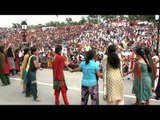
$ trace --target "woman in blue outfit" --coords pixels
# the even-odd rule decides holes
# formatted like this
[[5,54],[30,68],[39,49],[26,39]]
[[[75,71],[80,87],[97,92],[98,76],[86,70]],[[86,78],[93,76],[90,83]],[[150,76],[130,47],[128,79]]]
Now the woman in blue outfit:
[[102,76],[99,70],[100,70],[99,66],[98,65],[94,60],[95,56],[95,51],[91,50],[89,51],[88,51],[86,56],[86,60],[82,62],[81,63],[79,67],[74,69],[70,69],[71,72],[82,71],[83,73],[82,83],[81,96],[81,105],[87,105],[89,96],[90,94],[91,96],[92,105],[99,105],[99,101],[98,86],[98,77],[101,77],[102,79]]

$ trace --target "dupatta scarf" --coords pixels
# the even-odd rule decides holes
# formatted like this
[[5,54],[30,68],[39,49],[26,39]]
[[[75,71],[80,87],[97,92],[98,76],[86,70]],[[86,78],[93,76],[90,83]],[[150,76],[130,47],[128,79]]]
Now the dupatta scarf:
[[134,79],[142,80],[142,76],[140,63],[139,62],[135,62],[135,67],[133,71],[134,77]]
[[26,69],[26,73],[24,79],[26,82],[28,78],[27,78],[29,71],[31,59],[33,56],[35,56],[35,55],[31,55],[28,61]]

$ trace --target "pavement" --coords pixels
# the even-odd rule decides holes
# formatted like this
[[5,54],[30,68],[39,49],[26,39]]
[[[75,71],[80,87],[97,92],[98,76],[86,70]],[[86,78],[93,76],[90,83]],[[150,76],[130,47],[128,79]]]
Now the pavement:
[[[22,90],[21,81],[18,74],[17,76],[16,74],[15,78],[10,78],[11,84],[12,85],[5,86],[1,86],[2,84],[0,81],[0,105],[55,105],[54,103],[54,99],[53,80],[53,74],[51,69],[43,69],[42,71],[38,70],[37,73],[38,92],[38,96],[40,100],[42,101],[38,102],[33,101],[33,97],[25,97],[25,94],[22,93]],[[65,79],[66,79],[66,83],[68,87],[68,93],[67,91],[68,98],[70,105],[80,105],[81,103],[81,85],[82,73],[80,72],[76,72],[72,73],[68,71],[64,71]],[[133,79],[131,75],[124,77],[124,104],[127,105],[133,105],[135,102],[135,95],[131,93],[133,84]],[[107,105],[107,104],[103,99],[103,89],[102,84],[103,86],[103,81],[101,78],[99,81],[99,104],[102,105]],[[160,105],[160,101],[159,100],[151,99],[150,102],[151,105]],[[61,94],[60,97],[60,104],[64,104],[63,101]],[[88,105],[91,105],[91,100],[89,97]],[[129,80],[126,78],[130,77],[131,79]]]

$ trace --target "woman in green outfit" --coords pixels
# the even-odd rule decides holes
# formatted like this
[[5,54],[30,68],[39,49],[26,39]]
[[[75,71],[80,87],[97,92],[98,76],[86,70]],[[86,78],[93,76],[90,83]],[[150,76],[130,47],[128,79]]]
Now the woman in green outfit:
[[136,101],[135,105],[143,105],[141,104],[149,105],[149,99],[151,98],[152,94],[152,83],[149,73],[153,72],[152,71],[151,66],[150,68],[149,62],[145,56],[145,52],[143,48],[139,47],[137,47],[135,51],[135,52],[137,56],[137,61],[136,61],[132,70],[128,72],[128,74],[132,72],[134,73],[133,90],[132,89],[133,95],[134,93],[136,97]]
[[29,97],[30,96],[30,92],[32,93],[34,101],[38,102],[41,100],[39,100],[37,95],[38,91],[37,89],[36,74],[37,69],[41,68],[40,63],[38,63],[38,61],[36,57],[36,56],[38,53],[38,52],[37,48],[33,47],[31,49],[30,47],[31,53],[31,55],[28,61],[27,68],[26,67],[26,72],[24,80],[26,80],[26,97]]

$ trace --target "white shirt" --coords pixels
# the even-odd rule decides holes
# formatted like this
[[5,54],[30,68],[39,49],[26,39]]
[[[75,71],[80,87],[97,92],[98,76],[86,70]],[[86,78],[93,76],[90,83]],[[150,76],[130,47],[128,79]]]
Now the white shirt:
[[23,54],[20,50],[19,52],[19,57],[20,59],[23,55]]
[[[154,59],[156,60],[154,61],[158,61],[159,59],[160,58],[156,55],[155,55],[151,58]],[[159,67],[159,63],[158,64],[157,62],[156,67]]]

